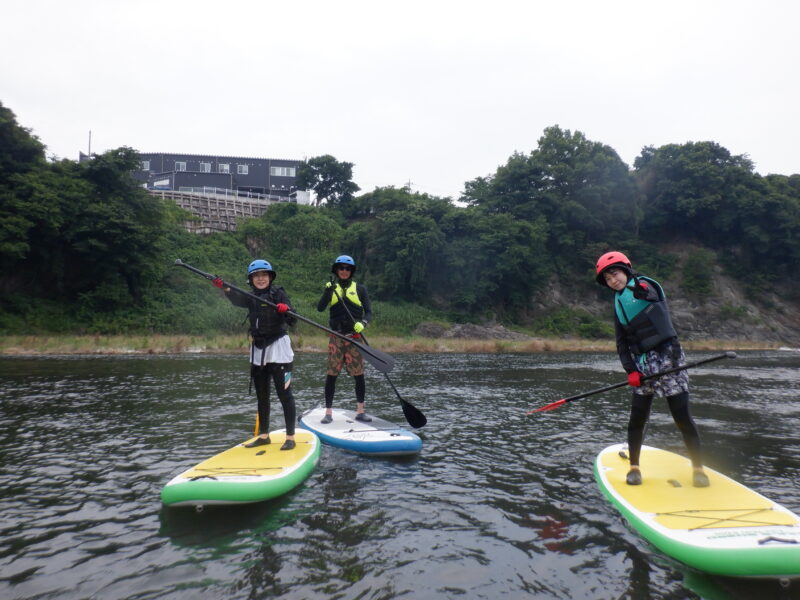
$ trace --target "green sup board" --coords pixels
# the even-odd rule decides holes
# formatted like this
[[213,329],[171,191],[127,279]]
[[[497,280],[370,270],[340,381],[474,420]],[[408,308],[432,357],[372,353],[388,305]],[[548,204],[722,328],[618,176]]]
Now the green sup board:
[[629,468],[626,446],[618,443],[605,449],[597,457],[594,470],[597,483],[606,497],[639,534],[664,553],[700,571],[724,576],[790,578],[800,577],[800,517],[789,510],[728,477],[706,467],[711,486],[704,488],[692,487],[692,466],[688,459],[664,450],[643,446],[640,460],[643,482],[640,486],[627,486],[625,478]]
[[297,431],[295,437],[296,445],[294,449],[285,451],[279,450],[285,439],[285,430],[274,431],[270,433],[271,444],[247,448],[243,444],[253,440],[248,440],[210,458],[176,476],[166,484],[161,493],[162,502],[169,506],[196,506],[254,503],[277,497],[295,488],[308,478],[319,460],[321,443],[315,434],[301,429]]

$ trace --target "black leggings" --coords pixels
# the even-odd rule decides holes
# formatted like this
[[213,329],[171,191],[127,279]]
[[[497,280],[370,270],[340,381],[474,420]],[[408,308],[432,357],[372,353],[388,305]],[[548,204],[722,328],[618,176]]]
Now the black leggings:
[[[325,404],[326,408],[332,408],[337,379],[337,375],[327,375],[326,379],[324,392],[325,396]],[[357,403],[364,403],[365,399],[365,379],[363,374],[361,375],[353,376],[355,384],[355,393]]]
[[[681,433],[694,467],[702,467],[703,463],[699,433],[690,413],[688,392],[683,392],[666,398],[674,421]],[[649,417],[653,399],[653,395],[641,395],[633,394],[630,417],[628,427],[628,442],[630,457],[631,466],[639,466],[640,452],[644,437],[646,425]]]
[[292,363],[269,363],[262,367],[251,365],[251,375],[255,388],[258,401],[259,434],[269,433],[270,411],[270,375],[274,384],[283,409],[286,431],[286,435],[294,435],[295,431],[296,409],[291,387],[291,381]]

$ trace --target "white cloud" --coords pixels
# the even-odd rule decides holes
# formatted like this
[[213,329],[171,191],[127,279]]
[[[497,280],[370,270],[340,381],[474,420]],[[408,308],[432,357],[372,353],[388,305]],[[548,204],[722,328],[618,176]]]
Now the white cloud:
[[128,145],[143,150],[297,158],[328,153],[355,164],[355,180],[366,191],[377,185],[406,185],[437,195],[458,195],[465,181],[491,173],[515,151],[530,152],[545,128],[555,123],[613,147],[630,165],[643,146],[712,139],[737,154],[748,153],[759,172],[800,173],[794,141],[800,134],[795,112],[800,100],[795,72],[800,54],[794,31],[800,12],[794,1],[678,1],[666,2],[571,0],[559,2],[408,2],[399,3],[310,1],[282,4],[259,1],[58,1],[6,0],[1,8],[5,33],[0,39],[0,100],[57,155],[74,159],[86,147],[91,129],[93,152]]

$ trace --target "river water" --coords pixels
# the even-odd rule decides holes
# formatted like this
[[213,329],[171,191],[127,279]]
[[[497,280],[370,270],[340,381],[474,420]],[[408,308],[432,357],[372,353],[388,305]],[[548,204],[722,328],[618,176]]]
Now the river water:
[[[743,581],[694,573],[650,547],[628,527],[595,485],[591,467],[598,451],[624,440],[629,392],[625,388],[564,405],[556,411],[527,416],[526,411],[563,397],[625,380],[614,355],[606,353],[553,353],[516,355],[400,354],[391,378],[402,396],[427,415],[422,454],[412,459],[367,458],[325,446],[317,469],[302,486],[274,501],[238,508],[162,508],[159,496],[162,486],[178,472],[249,437],[253,425],[256,400],[248,395],[245,356],[201,356],[0,358],[0,598],[33,599],[285,599],[749,598],[800,598],[800,581],[785,588],[776,581]],[[747,352],[691,370],[693,410],[706,446],[707,464],[800,513],[800,352]],[[297,355],[294,385],[299,410],[316,407],[322,396],[324,355]],[[367,374],[368,411],[390,420],[404,422],[398,401],[382,374]],[[645,443],[686,454],[664,403],[656,402]],[[353,406],[353,381],[340,377],[336,406]],[[278,401],[274,402],[273,428],[283,427]],[[714,354],[688,353],[691,362]]]

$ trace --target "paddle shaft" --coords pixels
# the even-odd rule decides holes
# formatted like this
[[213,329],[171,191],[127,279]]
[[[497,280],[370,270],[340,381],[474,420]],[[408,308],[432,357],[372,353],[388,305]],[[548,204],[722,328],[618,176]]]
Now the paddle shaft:
[[[402,397],[389,377],[388,373],[384,372],[387,381],[401,403],[401,407],[408,423],[415,428],[419,428],[426,425],[427,419],[423,413],[409,402]],[[341,303],[353,323],[356,322],[351,312],[335,288],[333,286],[333,292]],[[369,344],[362,332],[361,336],[365,344]]]
[[[356,341],[344,334],[337,332],[292,311],[287,311],[287,314],[291,315],[304,322],[314,326],[330,334],[344,339],[352,343],[365,353],[370,363],[380,371],[385,373],[391,370],[394,365],[394,359],[389,355],[360,343]],[[262,302],[273,307],[278,307],[275,303],[253,294],[223,280],[223,286],[231,289],[258,302]],[[175,266],[181,266],[213,282],[218,277],[203,271],[184,262],[180,259],[176,259]]]
[[[540,412],[553,409],[566,403],[629,385],[628,381],[625,381],[570,397],[561,399],[538,409],[531,410],[526,414],[531,414],[535,412]],[[736,352],[726,352],[726,353],[705,359],[689,363],[660,372],[640,377],[641,382],[653,379],[672,373],[695,367],[715,361],[727,358],[736,358]]]

